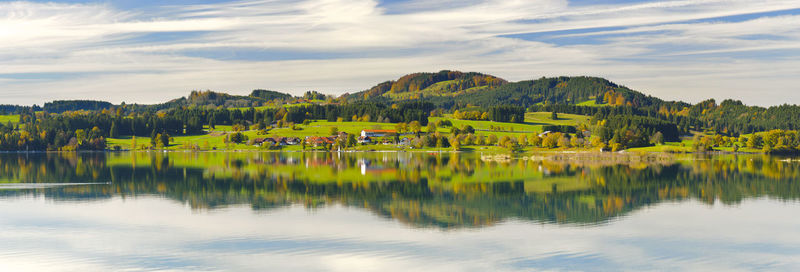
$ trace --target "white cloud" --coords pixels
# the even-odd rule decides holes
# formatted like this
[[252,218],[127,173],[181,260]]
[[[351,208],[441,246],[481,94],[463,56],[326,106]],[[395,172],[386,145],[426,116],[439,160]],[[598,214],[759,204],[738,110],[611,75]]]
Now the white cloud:
[[[70,4],[14,2],[0,4],[0,70],[1,103],[39,103],[58,98],[94,98],[150,104],[185,95],[192,89],[210,89],[243,93],[259,87],[300,93],[312,89],[335,93],[360,90],[410,72],[456,69],[484,72],[514,80],[563,75],[597,75],[669,99],[697,101],[706,97],[742,99],[746,102],[767,105],[800,100],[794,88],[800,81],[798,60],[789,52],[798,52],[800,16],[788,15],[756,18],[735,22],[722,20],[698,22],[694,20],[800,8],[796,1],[668,1],[634,4],[603,4],[575,7],[562,0],[526,1],[467,1],[453,8],[436,8],[439,2],[415,1],[406,4],[383,6],[372,0],[313,0],[297,1],[275,0],[184,6],[162,6],[155,14],[133,9],[125,11],[103,4]],[[566,31],[605,27],[618,28],[581,33],[549,34],[557,38],[596,39],[576,44],[509,38],[503,35],[537,32]],[[777,99],[751,93],[753,88],[764,88],[783,96]],[[202,56],[235,54],[231,52],[246,54],[237,61]],[[290,51],[296,60],[281,60],[280,55]],[[274,57],[248,57],[251,52],[265,53]],[[758,35],[776,35],[781,39],[772,39]],[[744,58],[742,53],[755,54]]]

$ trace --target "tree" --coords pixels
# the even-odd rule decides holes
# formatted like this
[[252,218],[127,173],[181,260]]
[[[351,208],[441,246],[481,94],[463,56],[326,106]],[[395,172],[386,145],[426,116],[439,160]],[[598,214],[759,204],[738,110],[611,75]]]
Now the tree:
[[499,141],[498,144],[501,146],[507,146],[508,143],[511,142],[511,138],[508,136],[502,136]]
[[490,134],[487,139],[486,142],[486,144],[491,145],[493,145],[497,143],[498,141],[498,139],[496,135],[494,134]]
[[437,138],[436,141],[436,147],[442,148],[446,148],[450,146],[450,143],[446,137],[442,136],[434,136]]
[[346,143],[347,145],[347,147],[351,147],[356,146],[357,142],[357,141],[354,134],[348,134]]
[[601,150],[606,148],[606,145],[602,138],[595,136],[594,135],[591,139],[591,144],[593,147],[600,148]]
[[464,139],[464,145],[474,145],[475,143],[476,138],[474,134],[470,133],[471,134],[467,134],[467,135]]
[[164,134],[160,134],[160,143],[161,147],[168,147],[169,145],[170,139],[170,135],[166,133],[162,133]]
[[659,131],[652,135],[650,139],[650,143],[656,145],[661,145],[664,143],[663,134]]
[[75,131],[75,136],[77,140],[78,145],[82,145],[86,139],[86,133],[83,129],[79,129]]
[[558,146],[558,141],[561,137],[561,133],[557,132],[555,133],[551,133],[546,136],[542,141],[542,147],[549,148],[554,148]]
[[553,111],[551,114],[551,119],[554,120],[558,120],[558,115],[556,111]]
[[437,127],[436,128],[436,124],[433,122],[429,122],[426,129],[426,132],[429,133],[435,132]]
[[407,124],[403,122],[400,122],[395,125],[395,128],[398,134],[402,134],[402,133],[406,132],[407,128]]
[[239,144],[247,141],[247,136],[246,136],[240,132],[238,132],[229,135],[229,142],[235,143]]
[[559,147],[566,148],[572,147],[571,146],[570,139],[568,138],[566,134],[564,134],[559,138],[557,143]]
[[108,135],[112,138],[117,138],[119,135],[119,130],[117,126],[117,122],[112,122],[111,128],[109,132],[110,134]]
[[486,137],[485,139],[484,135],[478,135],[475,140],[475,145],[486,145]]
[[334,126],[329,128],[329,135],[334,135],[338,134],[339,130],[338,127],[337,127]]
[[763,143],[763,139],[761,135],[757,134],[753,134],[749,139],[747,142],[747,147],[757,149],[762,147]]
[[455,137],[451,138],[450,143],[454,151],[459,151],[461,147],[461,145],[460,141],[459,141],[457,136],[453,136]]
[[518,144],[522,146],[527,146],[527,137],[523,134],[521,134],[518,138]]
[[536,134],[531,134],[529,138],[529,144],[532,146],[536,147],[540,147],[542,143],[542,138],[540,137]]
[[409,123],[409,129],[413,132],[418,136],[419,136],[421,131],[421,127],[420,122],[416,121],[413,121]]

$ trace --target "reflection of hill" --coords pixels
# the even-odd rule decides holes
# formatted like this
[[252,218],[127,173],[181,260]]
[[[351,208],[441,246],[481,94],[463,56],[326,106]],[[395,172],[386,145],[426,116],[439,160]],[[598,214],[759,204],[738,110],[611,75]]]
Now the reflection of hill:
[[800,164],[759,156],[721,156],[669,162],[661,160],[656,164],[580,164],[561,161],[510,160],[504,163],[483,161],[477,156],[465,154],[435,156],[403,153],[355,154],[303,153],[296,154],[276,153],[114,153],[67,154],[0,155],[0,182],[23,183],[112,182],[108,185],[65,186],[47,189],[0,190],[0,196],[38,195],[57,200],[90,201],[118,196],[156,195],[187,203],[198,209],[211,209],[226,205],[247,204],[259,211],[299,203],[311,207],[334,203],[367,209],[377,214],[416,226],[453,227],[487,226],[510,218],[543,222],[589,224],[601,223],[646,205],[669,201],[693,198],[709,203],[719,200],[729,205],[747,198],[764,196],[790,200],[800,199],[800,184],[794,181],[800,176]]

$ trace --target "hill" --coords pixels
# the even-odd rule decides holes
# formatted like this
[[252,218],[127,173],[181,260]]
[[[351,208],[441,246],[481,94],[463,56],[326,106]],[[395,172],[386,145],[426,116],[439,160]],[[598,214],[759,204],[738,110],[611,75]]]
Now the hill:
[[292,95],[275,91],[259,89],[255,90],[253,90],[249,96],[249,97],[253,98],[257,98],[265,100],[284,99],[291,99]]
[[421,98],[433,96],[452,96],[471,93],[500,86],[507,83],[506,80],[490,75],[473,72],[466,73],[457,71],[444,70],[436,73],[415,73],[406,75],[394,81],[387,81],[379,84],[367,90],[346,96],[347,100],[387,100],[396,101]]
[[490,75],[473,72],[445,71],[434,73],[415,73],[404,76],[394,81],[386,81],[364,91],[344,96],[349,101],[394,102],[417,99],[424,99],[433,103],[438,107],[449,109],[476,106],[484,107],[501,104],[528,107],[535,105],[560,104],[565,105],[617,106],[652,107],[665,105],[681,110],[692,105],[681,102],[668,102],[616,84],[603,78],[582,76],[576,77],[558,77],[512,82]]
[[294,98],[292,95],[274,91],[260,89],[252,90],[250,95],[246,96],[229,94],[220,92],[216,92],[208,90],[204,91],[192,91],[189,96],[171,100],[165,103],[149,105],[139,105],[141,110],[150,111],[163,110],[175,108],[192,106],[196,107],[201,106],[205,106],[231,108],[238,108],[257,107],[261,106],[265,103],[275,100],[289,100]]
[[113,107],[113,104],[104,101],[86,100],[59,100],[51,102],[45,103],[43,109],[48,112],[53,113],[62,113],[66,111],[88,110],[89,111],[107,109]]

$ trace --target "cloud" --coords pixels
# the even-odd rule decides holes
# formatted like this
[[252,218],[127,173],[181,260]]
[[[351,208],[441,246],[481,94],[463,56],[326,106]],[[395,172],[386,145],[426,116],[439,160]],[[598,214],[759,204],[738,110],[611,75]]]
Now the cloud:
[[[795,87],[800,81],[797,58],[800,23],[800,2],[777,0],[757,2],[738,0],[675,1],[571,6],[566,0],[520,1],[465,1],[455,7],[429,1],[382,3],[371,0],[276,0],[268,1],[241,1],[211,4],[120,10],[109,4],[81,4],[14,2],[0,4],[0,69],[0,87],[4,103],[41,103],[53,99],[98,98],[119,102],[155,103],[184,95],[193,89],[211,89],[242,94],[259,87],[299,93],[312,89],[333,93],[364,90],[379,82],[413,72],[455,69],[485,72],[513,80],[562,75],[590,75],[607,77],[615,82],[669,99],[681,99],[695,102],[706,97],[743,99],[747,103],[767,105],[800,99]],[[755,89],[767,89],[784,97],[772,98],[751,92]]]

